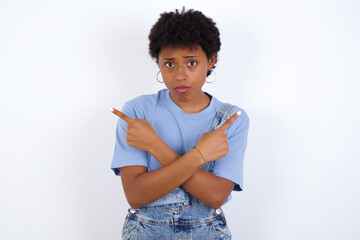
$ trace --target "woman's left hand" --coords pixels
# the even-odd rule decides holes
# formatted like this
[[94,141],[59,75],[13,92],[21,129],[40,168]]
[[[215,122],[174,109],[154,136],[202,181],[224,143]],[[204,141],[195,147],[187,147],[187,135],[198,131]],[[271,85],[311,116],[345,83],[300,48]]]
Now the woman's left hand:
[[150,123],[146,120],[137,118],[133,119],[128,116],[122,112],[114,108],[112,112],[126,122],[127,122],[127,141],[128,145],[144,151],[151,152],[151,150],[156,144],[160,139],[155,130]]

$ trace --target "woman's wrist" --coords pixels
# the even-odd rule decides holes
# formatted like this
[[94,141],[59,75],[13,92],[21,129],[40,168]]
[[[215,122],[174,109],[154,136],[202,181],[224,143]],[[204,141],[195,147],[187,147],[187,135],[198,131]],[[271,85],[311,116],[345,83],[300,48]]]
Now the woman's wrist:
[[192,161],[196,161],[198,164],[200,168],[203,164],[204,166],[204,160],[200,153],[194,148],[191,149],[191,150],[186,153],[186,155],[189,155],[191,157]]
[[176,159],[180,157],[177,153],[172,150],[160,137],[158,138],[152,142],[148,152],[161,164],[164,166],[169,164],[175,160]]
[[205,157],[202,153],[196,146],[192,145],[191,144],[191,148],[192,148],[198,151],[198,152],[204,160],[204,164],[207,164],[207,161]]
[[161,138],[157,136],[157,138],[151,141],[148,146],[147,151],[148,152],[152,155],[154,156],[154,154],[155,154],[162,148],[163,142]]

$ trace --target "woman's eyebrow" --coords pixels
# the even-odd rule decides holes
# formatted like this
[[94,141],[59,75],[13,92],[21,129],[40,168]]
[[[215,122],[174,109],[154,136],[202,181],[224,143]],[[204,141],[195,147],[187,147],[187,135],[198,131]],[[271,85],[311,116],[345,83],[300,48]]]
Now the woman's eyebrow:
[[[183,58],[196,58],[199,56],[183,56]],[[176,58],[163,58],[163,60],[173,60]]]

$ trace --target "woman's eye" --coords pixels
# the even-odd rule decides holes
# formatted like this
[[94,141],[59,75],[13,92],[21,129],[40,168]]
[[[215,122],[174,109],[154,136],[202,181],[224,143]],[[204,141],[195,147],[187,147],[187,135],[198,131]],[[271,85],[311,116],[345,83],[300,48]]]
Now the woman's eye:
[[170,62],[168,62],[164,64],[166,65],[164,66],[169,67],[173,67],[174,65]]
[[192,66],[194,66],[198,63],[195,61],[191,61],[187,63],[189,64],[187,65]]

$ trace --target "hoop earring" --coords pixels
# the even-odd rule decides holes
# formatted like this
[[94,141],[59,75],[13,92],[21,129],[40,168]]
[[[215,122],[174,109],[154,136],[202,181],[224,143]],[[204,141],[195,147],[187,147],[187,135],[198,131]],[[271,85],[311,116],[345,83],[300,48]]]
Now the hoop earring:
[[214,79],[212,81],[208,81],[206,80],[205,82],[210,84],[214,82],[215,82],[216,78],[216,74],[214,70],[212,70],[210,76],[213,75],[214,72]]
[[156,76],[157,81],[160,83],[165,83],[163,81],[161,82],[158,78],[158,76],[161,71],[159,71]]

